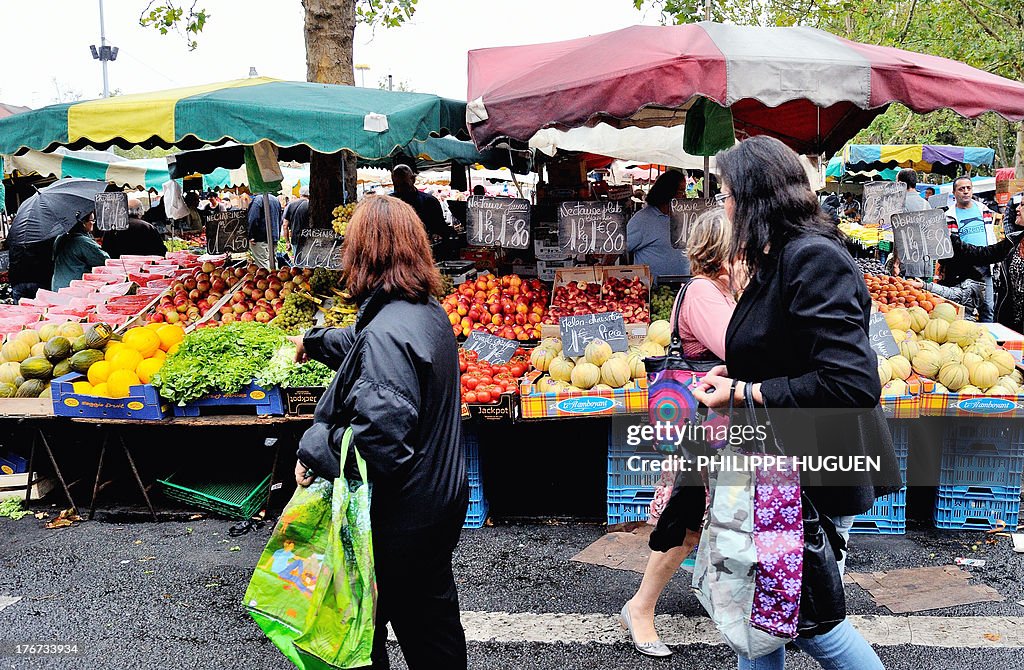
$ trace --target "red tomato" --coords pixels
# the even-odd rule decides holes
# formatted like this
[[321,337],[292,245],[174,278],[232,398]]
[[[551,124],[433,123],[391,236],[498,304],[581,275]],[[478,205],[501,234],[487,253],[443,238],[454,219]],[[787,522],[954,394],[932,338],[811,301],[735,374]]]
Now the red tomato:
[[472,390],[476,389],[480,381],[477,377],[472,376],[468,376],[463,378],[462,383],[468,390]]
[[516,365],[511,366],[510,373],[516,378],[522,377],[525,374],[526,370],[525,366],[518,364],[514,364]]
[[474,361],[478,360],[479,355],[477,351],[473,350],[467,350],[465,353],[467,360]]
[[490,391],[486,390],[482,390],[475,393],[475,402],[482,403],[489,403],[491,400],[491,395]]
[[488,385],[493,383],[493,378],[489,374],[484,374],[479,377],[479,383],[482,385]]
[[459,367],[460,368],[460,372],[465,373],[468,369],[468,363],[464,360],[460,360]]
[[496,381],[506,382],[514,379],[514,376],[509,372],[500,372],[502,373],[495,374],[493,378]]
[[526,351],[524,348],[520,347],[515,351],[514,356],[517,357],[521,357],[526,355]]
[[466,403],[478,403],[478,394],[472,391],[466,393],[464,398]]

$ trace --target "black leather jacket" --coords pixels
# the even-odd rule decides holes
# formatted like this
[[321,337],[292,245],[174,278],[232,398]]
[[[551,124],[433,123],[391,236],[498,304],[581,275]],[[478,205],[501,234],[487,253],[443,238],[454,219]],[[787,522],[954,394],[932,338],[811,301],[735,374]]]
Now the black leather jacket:
[[[315,410],[314,423],[301,438],[297,457],[319,476],[332,479],[339,475],[339,448],[346,426],[353,428],[353,444],[366,461],[372,489],[371,516],[374,532],[399,532],[463,521],[468,501],[468,486],[461,429],[459,372],[457,348],[447,316],[436,300],[418,304],[391,298],[379,290],[363,303],[354,328],[313,328],[303,337],[307,355],[339,371]],[[350,454],[346,468],[355,461]]]

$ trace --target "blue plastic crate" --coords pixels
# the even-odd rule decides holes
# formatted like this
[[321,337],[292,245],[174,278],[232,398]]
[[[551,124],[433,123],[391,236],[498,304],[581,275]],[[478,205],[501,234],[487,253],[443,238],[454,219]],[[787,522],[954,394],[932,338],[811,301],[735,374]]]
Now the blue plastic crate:
[[654,494],[653,487],[651,490],[632,493],[617,494],[613,492],[608,492],[607,507],[607,521],[608,525],[633,521],[646,521],[649,516],[649,508]]
[[1024,470],[1024,422],[1017,420],[982,419],[970,421],[959,421],[948,429],[944,439],[940,468],[940,486],[949,494],[980,495],[1020,494],[1021,481]]
[[216,407],[254,407],[257,415],[283,415],[285,406],[281,391],[278,387],[263,388],[253,382],[236,393],[223,393],[211,394],[187,403],[183,406],[177,405],[173,406],[174,415],[181,417],[197,417],[203,415],[205,409]]
[[[634,470],[629,468],[631,456],[608,456],[608,468],[607,491],[629,492],[652,491],[662,478],[662,472],[645,469]],[[651,455],[642,457],[642,461],[648,462],[662,458]],[[639,465],[636,461],[632,461],[633,466]]]
[[489,506],[486,500],[484,499],[477,501],[471,501],[469,505],[463,527],[465,529],[478,529],[484,526],[488,516]]
[[944,529],[959,530],[990,530],[1000,526],[999,521],[1004,522],[1007,530],[1015,530],[1018,524],[1020,503],[1019,495],[993,495],[969,498],[956,495],[946,495],[940,492],[937,496],[934,517],[936,527]]
[[[902,487],[899,491],[877,499],[871,510],[856,517],[850,532],[854,534],[904,534],[906,529],[906,488]],[[889,419],[888,423],[893,440],[894,450],[903,479],[905,480],[909,450],[909,423],[905,420]]]

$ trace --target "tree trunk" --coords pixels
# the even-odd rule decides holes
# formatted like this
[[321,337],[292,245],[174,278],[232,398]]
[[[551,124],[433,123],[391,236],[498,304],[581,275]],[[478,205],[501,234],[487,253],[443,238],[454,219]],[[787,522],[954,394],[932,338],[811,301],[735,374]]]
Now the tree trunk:
[[[354,85],[353,52],[354,33],[356,24],[355,0],[302,0],[305,16],[305,40],[308,82]],[[356,160],[354,154],[347,152],[335,154],[321,154],[312,152],[310,166],[310,223],[312,227],[325,228],[330,226],[332,209],[343,202],[345,189],[350,202],[356,198]],[[343,188],[341,178],[343,154],[344,154],[346,183]]]
[[1018,124],[1016,148],[1014,155],[1015,178],[1020,179],[1024,178],[1024,121]]

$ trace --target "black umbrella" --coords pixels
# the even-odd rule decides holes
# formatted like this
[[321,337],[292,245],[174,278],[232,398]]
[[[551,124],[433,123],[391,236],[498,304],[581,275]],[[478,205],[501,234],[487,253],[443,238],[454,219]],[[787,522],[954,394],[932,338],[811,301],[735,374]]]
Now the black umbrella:
[[78,178],[66,178],[58,181],[40,190],[21,204],[13,220],[8,237],[8,244],[18,246],[23,246],[54,238],[70,230],[84,215],[94,211],[94,196],[106,190],[107,184],[102,181]]

